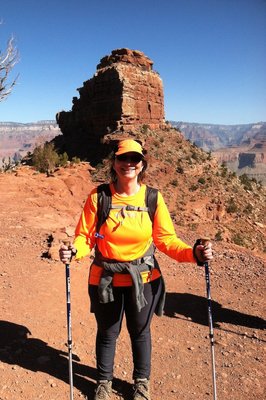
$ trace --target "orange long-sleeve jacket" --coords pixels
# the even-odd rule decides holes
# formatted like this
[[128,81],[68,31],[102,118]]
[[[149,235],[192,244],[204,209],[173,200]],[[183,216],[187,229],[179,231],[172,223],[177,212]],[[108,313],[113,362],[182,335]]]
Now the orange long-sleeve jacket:
[[[108,217],[106,221],[101,227],[99,232],[102,238],[95,238],[97,218],[97,188],[93,189],[88,197],[76,228],[74,244],[77,250],[76,258],[79,259],[90,254],[96,243],[103,257],[123,261],[131,261],[142,257],[150,247],[152,240],[158,249],[170,257],[180,262],[196,262],[194,258],[192,248],[177,237],[174,228],[168,209],[160,192],[158,192],[158,198],[157,207],[152,225],[148,212],[144,211],[126,211],[122,208],[127,205],[145,207],[145,197],[146,185],[142,184],[138,193],[132,196],[125,197],[120,195],[115,192],[113,184],[110,184],[112,196],[112,205],[117,206],[121,206],[121,209],[111,209]],[[122,274],[114,273],[113,286],[129,286],[133,284],[129,274]],[[102,268],[92,263],[89,278],[89,284],[98,285],[102,272]],[[147,282],[160,276],[160,272],[156,268],[150,273],[142,273],[143,282]]]

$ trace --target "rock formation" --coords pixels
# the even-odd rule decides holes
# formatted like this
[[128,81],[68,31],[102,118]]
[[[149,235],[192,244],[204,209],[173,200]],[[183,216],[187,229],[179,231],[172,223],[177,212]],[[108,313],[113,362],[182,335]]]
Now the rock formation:
[[93,77],[84,83],[82,87],[78,89],[80,97],[73,97],[72,111],[61,111],[56,115],[57,122],[64,136],[66,142],[75,148],[75,152],[82,147],[85,156],[96,150],[104,135],[119,131],[124,132],[133,131],[147,124],[152,129],[162,128],[165,124],[164,117],[164,104],[163,85],[159,74],[152,69],[153,63],[149,58],[139,51],[124,48],[115,50],[109,55],[102,58]]

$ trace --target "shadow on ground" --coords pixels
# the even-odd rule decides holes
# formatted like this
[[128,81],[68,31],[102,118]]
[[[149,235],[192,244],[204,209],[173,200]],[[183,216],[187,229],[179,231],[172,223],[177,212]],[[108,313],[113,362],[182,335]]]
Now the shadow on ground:
[[[0,320],[0,360],[5,363],[13,365],[17,365],[31,371],[40,371],[48,374],[51,376],[68,383],[68,354],[52,347],[43,341],[39,339],[31,337],[31,333],[27,327],[12,322]],[[93,398],[95,388],[95,384],[89,380],[96,381],[96,369],[92,367],[81,364],[77,356],[73,353],[73,377],[74,387],[90,398]],[[130,397],[132,388],[128,382],[118,379],[113,379],[113,389],[121,396],[126,399]]]
[[[203,325],[208,325],[207,299],[203,297],[187,293],[167,293],[165,307],[165,315],[174,318],[181,318],[177,314],[182,315],[196,323]],[[214,327],[219,327],[219,323],[227,323],[239,326],[262,330],[266,328],[266,321],[260,317],[242,313],[238,311],[223,307],[220,303],[212,300],[212,312]]]

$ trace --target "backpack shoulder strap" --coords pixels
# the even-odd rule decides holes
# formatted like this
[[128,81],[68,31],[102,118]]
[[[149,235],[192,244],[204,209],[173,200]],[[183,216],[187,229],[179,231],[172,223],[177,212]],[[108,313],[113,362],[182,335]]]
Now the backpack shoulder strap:
[[111,202],[112,196],[109,184],[102,184],[97,187],[97,216],[96,233],[99,233],[100,228],[107,218],[108,217],[111,206]]
[[[97,216],[96,233],[98,233],[102,225],[106,220],[112,207],[112,196],[109,184],[102,184],[97,187]],[[149,216],[152,222],[153,223],[156,210],[157,206],[158,193],[158,189],[153,188],[146,185],[145,202],[146,206],[148,210]],[[140,210],[143,208],[139,207],[137,208]]]
[[148,209],[149,216],[152,222],[153,223],[156,210],[157,206],[158,193],[158,189],[153,188],[149,186],[146,186],[145,203]]

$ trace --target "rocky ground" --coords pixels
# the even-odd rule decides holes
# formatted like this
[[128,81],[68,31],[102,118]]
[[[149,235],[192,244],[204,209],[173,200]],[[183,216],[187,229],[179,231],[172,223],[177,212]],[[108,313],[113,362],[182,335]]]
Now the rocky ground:
[[[85,163],[59,170],[52,176],[37,174],[29,167],[24,167],[13,173],[0,175],[0,206],[1,221],[0,240],[2,252],[0,278],[1,289],[0,302],[1,315],[0,328],[0,400],[60,400],[69,398],[67,346],[65,275],[64,267],[57,258],[57,251],[60,240],[72,236],[74,227],[88,193],[94,184],[88,171],[89,165]],[[179,187],[183,199],[190,197],[173,216],[179,237],[192,244],[201,232],[212,236],[216,256],[211,265],[211,287],[213,303],[217,396],[219,400],[261,400],[265,398],[265,275],[265,253],[261,250],[265,244],[265,234],[264,225],[258,215],[262,211],[255,205],[263,203],[263,197],[254,199],[257,220],[243,219],[240,214],[233,217],[228,213],[222,221],[210,222],[205,198],[197,194],[196,189],[191,192]],[[164,317],[154,317],[152,326],[153,348],[151,386],[152,400],[204,400],[212,398],[212,371],[206,297],[206,287],[203,269],[190,264],[178,264],[162,254],[157,255],[165,277],[167,288],[167,298]],[[90,259],[71,265],[71,289],[74,368],[74,399],[93,398],[96,371],[94,350],[95,324],[93,315],[89,313],[89,302],[87,294],[87,278]],[[128,336],[124,325],[117,346],[113,399],[130,399],[132,362]],[[248,237],[250,228],[259,240],[248,248],[237,245],[231,239],[233,229],[241,225],[241,219]],[[170,191],[175,189],[176,183],[167,186],[163,185],[164,194],[173,213],[174,203]],[[164,167],[151,169],[150,179],[160,185]],[[220,228],[223,240],[214,240],[215,235]]]

